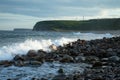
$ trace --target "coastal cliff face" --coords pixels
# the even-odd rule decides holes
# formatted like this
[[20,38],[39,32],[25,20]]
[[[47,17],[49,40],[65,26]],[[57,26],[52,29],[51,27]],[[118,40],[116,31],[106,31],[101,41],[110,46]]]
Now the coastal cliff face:
[[120,30],[120,18],[115,18],[111,19],[94,19],[81,21],[69,20],[57,20],[45,21],[41,21],[36,23],[33,29],[35,31],[77,31],[92,30]]

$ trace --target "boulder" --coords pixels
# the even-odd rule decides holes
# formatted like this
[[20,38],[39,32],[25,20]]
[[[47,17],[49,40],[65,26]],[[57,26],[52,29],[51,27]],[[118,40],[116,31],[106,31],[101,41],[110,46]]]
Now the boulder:
[[67,76],[63,74],[61,75],[57,75],[51,80],[67,80],[66,77]]
[[99,60],[99,58],[95,56],[86,56],[85,61],[88,63],[92,63],[100,61]]
[[18,61],[19,60],[24,61],[25,59],[25,57],[18,55],[16,55],[13,59],[14,61]]
[[42,63],[38,61],[30,61],[30,65],[41,65]]
[[4,60],[2,61],[0,61],[0,66],[7,67],[12,65],[14,63],[12,61]]
[[64,57],[59,61],[62,62],[74,62],[74,61],[73,57],[68,55],[64,55]]
[[95,67],[102,67],[103,66],[102,62],[95,62],[92,67],[94,68]]
[[107,57],[116,56],[118,54],[116,52],[110,51],[112,52],[107,52]]
[[83,56],[78,56],[75,58],[76,62],[84,62],[85,61],[85,57]]
[[46,52],[42,50],[38,50],[37,55],[38,56],[41,58],[45,58],[46,54]]
[[64,72],[64,71],[61,67],[58,71],[58,73],[63,74]]
[[37,52],[34,50],[29,50],[27,54],[28,57],[33,57],[37,56]]
[[111,56],[113,57],[109,57],[109,61],[116,62],[120,61],[120,58],[117,56]]
[[20,61],[14,61],[14,65],[17,66],[21,67],[26,65],[23,63],[25,62],[18,60]]
[[107,52],[112,52],[113,50],[114,49],[111,48],[107,49]]
[[56,47],[53,43],[52,46],[51,44],[49,48],[53,51],[57,50],[57,45]]

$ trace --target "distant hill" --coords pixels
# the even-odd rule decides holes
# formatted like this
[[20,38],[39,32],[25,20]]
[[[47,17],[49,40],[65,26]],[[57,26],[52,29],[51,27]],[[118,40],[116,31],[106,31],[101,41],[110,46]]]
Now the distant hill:
[[20,28],[16,28],[12,31],[32,31],[32,29]]
[[85,20],[81,21],[69,20],[57,20],[45,21],[41,21],[36,23],[33,29],[35,31],[78,31],[93,30],[120,30],[120,18],[113,18],[111,19],[97,19]]

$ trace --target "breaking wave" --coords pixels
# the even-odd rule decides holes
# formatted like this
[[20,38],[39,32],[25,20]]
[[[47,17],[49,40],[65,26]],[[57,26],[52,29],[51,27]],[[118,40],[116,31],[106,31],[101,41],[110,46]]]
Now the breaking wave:
[[[10,60],[17,54],[21,54],[19,55],[25,54],[29,51],[28,50],[32,49],[37,50],[42,49],[46,51],[50,51],[49,46],[53,44],[57,46],[61,45],[62,46],[63,44],[67,44],[68,43],[76,40],[80,38],[81,39],[89,40],[94,39],[100,39],[104,37],[112,37],[114,36],[108,33],[106,34],[98,34],[88,33],[84,33],[76,32],[78,33],[74,33],[70,36],[72,36],[74,37],[73,38],[70,38],[62,37],[58,39],[46,39],[38,40],[28,39],[23,42],[19,43],[13,43],[12,45],[2,46],[0,49],[0,60]],[[74,36],[76,36],[75,39]]]

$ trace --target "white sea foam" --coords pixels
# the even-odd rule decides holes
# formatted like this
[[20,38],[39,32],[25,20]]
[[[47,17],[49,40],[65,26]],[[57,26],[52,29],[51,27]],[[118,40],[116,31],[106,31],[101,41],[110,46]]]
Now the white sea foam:
[[48,39],[36,40],[28,39],[23,42],[19,43],[14,43],[11,45],[4,46],[0,48],[0,60],[10,60],[17,54],[22,54],[20,55],[25,54],[29,51],[28,50],[32,49],[37,50],[42,49],[46,51],[50,51],[49,46],[53,44],[55,44],[57,46],[69,43],[70,42],[74,41],[80,38],[81,39],[89,40],[94,39],[99,39],[105,37],[112,37],[114,36],[108,33],[106,34],[100,34],[86,33],[82,33],[78,32],[80,33],[74,33],[70,36],[73,36],[73,38],[67,38],[63,37],[58,39]]
[[15,43],[11,45],[5,46],[3,46],[0,50],[0,60],[10,60],[17,54],[22,54],[20,55],[25,54],[29,51],[27,50],[31,50],[29,49],[37,50],[42,49],[46,51],[50,51],[49,46],[53,44],[57,45],[55,46],[63,45],[63,42],[65,44],[69,42],[76,40],[75,39],[61,38],[60,39],[52,40],[51,39],[45,40],[35,40],[29,39],[21,43]]

